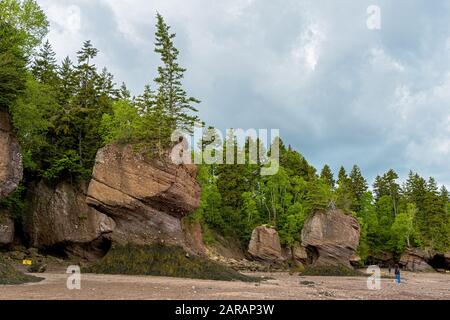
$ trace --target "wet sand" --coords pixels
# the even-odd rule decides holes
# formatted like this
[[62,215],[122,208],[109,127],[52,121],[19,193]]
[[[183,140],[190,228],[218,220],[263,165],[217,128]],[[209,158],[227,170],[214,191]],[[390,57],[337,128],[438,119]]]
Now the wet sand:
[[423,274],[418,274],[403,272],[403,283],[398,285],[389,279],[383,279],[381,290],[372,291],[367,289],[367,278],[337,277],[302,277],[285,273],[252,273],[252,275],[269,277],[273,280],[264,281],[258,284],[252,283],[213,281],[144,276],[126,276],[82,274],[81,290],[68,290],[66,284],[68,275],[63,272],[53,272],[39,275],[46,279],[39,283],[10,286],[0,286],[0,299],[15,300],[21,299],[44,300],[169,300],[222,300],[227,299],[272,300],[348,300],[378,300],[383,299],[394,300],[398,299],[415,300],[423,299],[430,300],[450,300],[450,274],[427,273]]

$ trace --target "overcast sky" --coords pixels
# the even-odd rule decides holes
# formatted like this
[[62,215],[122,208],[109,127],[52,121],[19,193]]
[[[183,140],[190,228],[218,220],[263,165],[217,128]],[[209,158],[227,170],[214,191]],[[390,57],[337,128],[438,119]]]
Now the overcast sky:
[[[160,11],[177,34],[176,43],[181,52],[181,64],[188,69],[184,82],[190,94],[202,100],[199,110],[204,121],[219,128],[279,128],[286,144],[290,144],[319,169],[328,162],[336,173],[341,164],[349,170],[354,163],[358,164],[371,184],[374,177],[392,168],[405,178],[410,168],[426,177],[433,176],[442,184],[450,185],[450,1],[402,0],[339,0],[225,0],[221,1],[195,0],[37,0],[46,12],[51,24],[49,38],[59,58],[69,55],[73,58],[85,39],[90,39],[101,52],[96,62],[99,67],[107,66],[119,83],[125,81],[134,94],[139,94],[145,84],[152,81],[159,59],[153,52],[155,13]],[[381,29],[369,29],[367,7],[377,5],[381,11]]]

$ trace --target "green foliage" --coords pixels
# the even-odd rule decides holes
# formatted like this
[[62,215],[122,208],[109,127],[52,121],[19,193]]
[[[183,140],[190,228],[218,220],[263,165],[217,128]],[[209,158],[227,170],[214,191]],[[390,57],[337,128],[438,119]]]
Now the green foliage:
[[206,279],[228,281],[237,281],[254,282],[259,281],[255,278],[243,275],[227,267],[207,259],[195,256],[188,256],[182,248],[171,246],[154,245],[148,246],[140,246],[129,245],[113,247],[103,259],[84,269],[83,272],[105,274],[145,275],[188,278],[195,279]]
[[39,6],[35,0],[2,0],[0,3],[0,21],[5,24],[9,25],[18,31],[16,39],[17,43],[24,51],[28,55],[32,53],[33,49],[39,45],[47,33],[49,24],[43,11]]
[[[26,66],[27,60],[24,52],[21,48],[18,41],[19,36],[18,31],[9,24],[5,23],[0,17],[0,110],[6,111],[10,106],[18,97],[22,93],[25,88],[27,75],[26,70]],[[2,3],[0,3],[0,11],[1,9]]]
[[284,223],[279,230],[280,237],[285,245],[291,248],[300,243],[300,237],[301,231],[308,216],[308,211],[303,205],[299,203],[295,203],[289,207],[286,214],[286,218]]
[[7,198],[0,201],[0,209],[5,209],[9,214],[12,219],[20,222],[22,218],[26,211],[26,203],[25,201],[26,189],[24,185],[20,184],[16,190]]
[[411,238],[414,233],[414,221],[416,212],[416,208],[414,204],[408,204],[407,212],[402,212],[397,215],[394,222],[391,227],[391,245],[396,252],[401,253],[405,250],[406,247],[410,247],[412,243]]
[[17,270],[6,260],[0,255],[0,285],[15,285],[33,282],[38,282],[43,280],[42,278],[38,278],[33,276],[26,275],[21,272]]
[[108,114],[103,114],[100,126],[100,131],[102,135],[104,144],[107,144],[113,142],[128,143],[133,142],[133,140],[137,135],[137,131],[140,127],[141,119],[136,108],[130,104],[130,102],[126,100],[118,100],[112,104],[112,115]]
[[320,177],[320,179],[333,189],[335,188],[336,181],[335,180],[333,174],[329,165],[325,165],[321,172]]

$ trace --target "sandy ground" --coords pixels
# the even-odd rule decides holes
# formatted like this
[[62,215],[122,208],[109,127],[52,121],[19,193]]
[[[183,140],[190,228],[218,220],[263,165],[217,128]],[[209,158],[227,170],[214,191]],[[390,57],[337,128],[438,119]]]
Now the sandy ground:
[[367,289],[366,278],[326,277],[302,277],[285,273],[257,274],[252,275],[271,277],[273,280],[264,281],[259,284],[251,283],[212,281],[156,277],[97,275],[82,275],[81,290],[68,290],[66,286],[67,275],[62,272],[52,272],[41,275],[46,279],[39,283],[16,286],[0,286],[0,299],[15,300],[19,299],[72,300],[158,300],[205,300],[242,299],[255,300],[270,299],[277,300],[281,299],[285,300],[364,299],[399,299],[416,300],[420,299],[433,300],[450,299],[450,274],[416,274],[403,272],[403,284],[397,285],[391,280],[382,280],[382,289],[377,291],[371,291]]

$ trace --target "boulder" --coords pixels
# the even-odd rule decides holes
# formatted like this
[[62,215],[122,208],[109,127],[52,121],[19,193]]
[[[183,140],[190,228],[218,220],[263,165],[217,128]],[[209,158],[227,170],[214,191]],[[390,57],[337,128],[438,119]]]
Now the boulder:
[[408,249],[401,255],[400,259],[399,264],[409,271],[416,272],[422,272],[433,271],[434,269],[429,265],[427,261],[431,258],[429,254],[422,250],[418,249]]
[[265,262],[279,262],[284,260],[278,232],[273,228],[266,226],[260,226],[255,229],[252,234],[251,239],[249,246],[248,252],[254,259],[259,260]]
[[29,237],[31,246],[41,249],[62,248],[63,250],[72,246],[87,245],[106,235],[114,230],[115,226],[114,221],[105,215],[86,205],[86,199],[87,183],[81,183],[73,185],[67,182],[63,182],[53,187],[41,182],[36,185],[30,186],[29,192],[30,196],[29,201],[29,213],[25,216],[24,225],[26,233]]
[[360,227],[357,219],[349,215],[344,214],[342,210],[318,211],[310,217],[305,224],[302,233],[302,245],[307,248],[309,260],[315,266],[342,266],[351,268],[350,260],[355,253],[359,245],[360,233]]
[[197,168],[193,165],[177,165],[171,162],[168,157],[161,159],[151,159],[135,150],[131,145],[108,145],[100,150],[97,154],[91,182],[89,186],[87,201],[88,205],[111,217],[116,222],[116,230],[109,236],[113,243],[126,244],[146,245],[158,242],[181,246],[189,251],[191,245],[186,241],[181,220],[199,207],[201,190],[197,182]]
[[14,239],[14,233],[15,229],[14,222],[10,217],[8,212],[0,209],[0,246],[4,245],[9,245],[13,243]]
[[0,200],[5,198],[15,191],[23,177],[22,157],[20,147],[16,138],[13,132],[9,115],[6,112],[0,111]]

